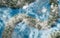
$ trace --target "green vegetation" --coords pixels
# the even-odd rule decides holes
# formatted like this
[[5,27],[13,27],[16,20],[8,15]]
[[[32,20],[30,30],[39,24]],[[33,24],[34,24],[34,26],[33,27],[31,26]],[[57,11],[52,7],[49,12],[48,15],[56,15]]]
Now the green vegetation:
[[55,5],[53,6],[58,5],[57,0],[50,0],[50,4],[54,3],[53,4]]
[[[50,9],[51,11],[50,12],[50,16],[51,16],[53,17],[49,17],[48,25],[52,25],[55,21],[55,19],[56,21],[58,17],[59,18],[57,11],[58,13],[58,4],[57,0],[50,0],[50,4],[52,5],[52,2],[54,7]],[[52,10],[55,10],[53,13]],[[57,4],[57,8],[56,6]]]
[[13,31],[13,27],[12,29],[9,25],[9,27],[6,27],[3,33],[2,38],[12,38],[11,35]]
[[[0,6],[5,6],[13,8],[22,8],[27,2],[29,4],[35,1],[35,0],[0,0]],[[19,3],[17,2],[19,1]]]

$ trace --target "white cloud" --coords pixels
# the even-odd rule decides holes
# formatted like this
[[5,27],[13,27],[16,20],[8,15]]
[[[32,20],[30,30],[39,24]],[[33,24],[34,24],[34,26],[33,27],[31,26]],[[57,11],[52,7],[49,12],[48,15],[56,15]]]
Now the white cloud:
[[44,14],[47,10],[44,6],[41,11],[42,11]]
[[28,5],[27,3],[24,7],[23,5],[23,9],[25,9],[29,6]]

